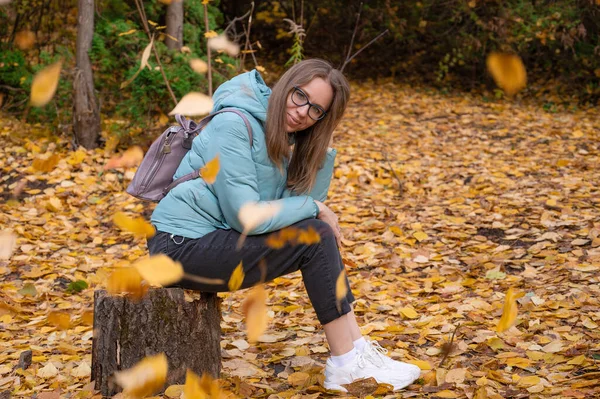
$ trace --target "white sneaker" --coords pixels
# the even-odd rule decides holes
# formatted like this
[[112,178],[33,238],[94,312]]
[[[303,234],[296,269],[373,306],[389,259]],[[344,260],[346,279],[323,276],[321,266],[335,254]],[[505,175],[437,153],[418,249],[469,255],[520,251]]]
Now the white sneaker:
[[352,362],[342,367],[338,367],[334,365],[330,358],[327,361],[325,369],[325,378],[324,387],[327,389],[348,392],[342,385],[351,383],[355,380],[372,377],[379,383],[386,383],[392,385],[395,390],[401,389],[409,385],[420,376],[420,368],[414,365],[393,360],[384,354],[388,352],[377,343],[375,344],[369,341],[362,352],[358,354]]

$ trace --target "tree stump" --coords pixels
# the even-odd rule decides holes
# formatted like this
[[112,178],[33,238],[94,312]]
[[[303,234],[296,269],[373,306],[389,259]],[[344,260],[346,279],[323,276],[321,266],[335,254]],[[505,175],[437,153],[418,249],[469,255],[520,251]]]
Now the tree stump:
[[166,386],[173,384],[184,384],[186,369],[190,369],[200,376],[204,372],[210,373],[213,377],[218,377],[221,366],[220,341],[221,337],[220,318],[220,301],[216,294],[202,293],[200,299],[189,302],[184,299],[184,290],[177,288],[161,288],[149,290],[142,300],[137,302],[125,297],[111,296],[104,290],[97,290],[94,295],[94,332],[92,348],[92,368],[91,377],[95,384],[95,388],[104,396],[112,396],[121,390],[113,381],[112,374],[117,371],[128,369],[147,356],[164,352],[168,359],[169,367]]

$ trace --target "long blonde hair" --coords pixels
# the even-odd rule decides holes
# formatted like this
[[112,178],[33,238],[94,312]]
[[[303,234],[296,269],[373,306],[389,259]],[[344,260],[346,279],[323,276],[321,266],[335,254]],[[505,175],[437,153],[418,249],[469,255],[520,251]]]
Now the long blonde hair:
[[[335,69],[326,61],[319,59],[309,59],[300,62],[285,72],[274,86],[270,97],[267,111],[266,132],[266,140],[268,153],[271,160],[282,170],[285,161],[289,161],[287,180],[287,187],[298,194],[308,193],[314,186],[318,170],[322,167],[326,157],[328,145],[334,131],[345,111],[350,94],[350,87],[346,79],[341,72]],[[286,105],[288,97],[295,86],[303,86],[316,78],[320,78],[329,83],[333,90],[333,99],[326,116],[307,129],[296,134],[294,149],[290,160],[288,136],[286,132]]]

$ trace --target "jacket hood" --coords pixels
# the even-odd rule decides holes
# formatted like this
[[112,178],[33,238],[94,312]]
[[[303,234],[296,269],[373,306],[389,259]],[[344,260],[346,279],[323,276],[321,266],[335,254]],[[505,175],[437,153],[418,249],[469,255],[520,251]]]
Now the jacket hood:
[[248,112],[255,118],[264,123],[266,119],[267,108],[271,90],[265,83],[263,79],[257,70],[241,74],[222,84],[215,92],[213,96],[214,105],[213,112],[218,111],[224,108],[233,107],[241,109]]

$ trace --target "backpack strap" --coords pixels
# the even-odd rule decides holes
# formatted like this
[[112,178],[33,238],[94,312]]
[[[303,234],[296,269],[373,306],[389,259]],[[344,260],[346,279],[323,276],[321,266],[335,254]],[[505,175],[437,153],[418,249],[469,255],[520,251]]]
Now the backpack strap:
[[[249,121],[245,114],[234,108],[225,108],[207,116],[197,123],[187,119],[181,115],[177,114],[176,119],[186,131],[193,133],[200,131],[210,122],[215,115],[225,112],[233,112],[242,118],[246,126],[248,132],[251,149],[253,145],[253,132]],[[187,174],[176,179],[163,190],[163,194],[166,195],[167,193],[178,185],[182,183],[199,177],[201,168]]]

